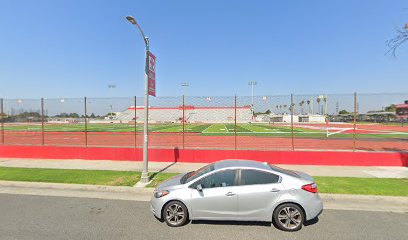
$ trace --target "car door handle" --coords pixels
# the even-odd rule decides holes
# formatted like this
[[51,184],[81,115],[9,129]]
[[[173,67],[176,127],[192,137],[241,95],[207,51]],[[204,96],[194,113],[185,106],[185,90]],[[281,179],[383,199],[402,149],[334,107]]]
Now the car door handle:
[[233,196],[237,194],[230,192],[229,192],[225,194],[227,195],[225,196]]
[[274,188],[269,192],[279,192],[280,190],[276,188]]

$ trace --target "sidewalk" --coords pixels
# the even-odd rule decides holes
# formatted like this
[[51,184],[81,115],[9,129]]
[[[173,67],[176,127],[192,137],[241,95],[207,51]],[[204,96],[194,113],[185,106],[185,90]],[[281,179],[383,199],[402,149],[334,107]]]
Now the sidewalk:
[[[26,159],[20,159],[0,158],[0,167],[12,167],[35,168],[77,169],[98,170],[133,171],[142,171],[142,162],[124,161],[94,160],[60,160]],[[302,171],[314,176],[352,177],[375,178],[408,178],[408,167],[375,167],[371,166],[367,167],[347,166],[327,166],[305,165],[277,165],[277,166],[292,170]],[[193,171],[207,164],[205,163],[185,163],[163,162],[149,162],[149,172],[159,172],[180,173]]]
[[[153,193],[153,188],[119,187],[91,185],[75,184],[45,183],[22,182],[4,181],[0,181],[0,194],[13,194],[28,195],[47,196],[68,197],[105,199],[118,200],[145,201],[149,201]],[[404,213],[408,213],[408,197],[377,196],[363,195],[320,194],[324,204],[324,209],[343,210],[374,211]]]

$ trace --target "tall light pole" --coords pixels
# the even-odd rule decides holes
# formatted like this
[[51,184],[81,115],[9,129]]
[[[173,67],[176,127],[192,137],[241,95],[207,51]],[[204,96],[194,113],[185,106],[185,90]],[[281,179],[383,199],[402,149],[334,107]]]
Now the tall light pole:
[[[111,94],[110,94],[112,98],[113,93],[112,95],[113,89],[117,88],[116,87],[116,85],[110,84],[108,85],[108,89],[111,89]],[[113,119],[113,104],[111,101],[110,108],[111,112],[110,119]],[[110,100],[113,101],[113,99]]]
[[145,35],[143,31],[135,19],[131,16],[127,16],[126,19],[132,24],[138,27],[138,28],[145,43],[146,52],[145,71],[145,86],[144,107],[144,131],[143,152],[143,168],[141,178],[141,182],[145,183],[149,182],[148,169],[148,104],[149,100],[148,87],[148,67],[149,61],[148,57],[149,45],[149,38]]
[[249,85],[251,86],[251,90],[252,102],[251,107],[252,105],[252,113],[254,116],[254,86],[258,84],[257,83],[256,81],[249,81],[248,84]]
[[186,95],[186,91],[184,89],[187,89],[189,87],[189,83],[187,82],[183,82],[181,85],[183,88],[183,95]]
[[258,84],[257,83],[256,81],[252,81],[248,82],[248,85],[252,86],[251,87],[252,104],[253,107],[254,103],[254,86]]

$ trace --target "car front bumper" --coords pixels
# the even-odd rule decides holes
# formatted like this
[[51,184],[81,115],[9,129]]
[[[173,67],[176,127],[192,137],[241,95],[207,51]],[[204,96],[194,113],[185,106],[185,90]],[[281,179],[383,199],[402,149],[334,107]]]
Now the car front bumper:
[[155,198],[153,195],[150,202],[150,209],[152,213],[153,213],[156,218],[161,219],[161,211],[165,202],[162,198]]

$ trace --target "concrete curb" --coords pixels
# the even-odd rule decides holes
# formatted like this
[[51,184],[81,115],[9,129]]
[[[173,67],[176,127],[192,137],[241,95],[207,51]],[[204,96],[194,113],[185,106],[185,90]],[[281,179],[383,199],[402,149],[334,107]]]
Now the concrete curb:
[[[153,193],[153,188],[126,187],[118,186],[110,186],[75,184],[51,183],[25,182],[7,181],[0,181],[0,193],[7,194],[18,194],[27,195],[46,196],[69,197],[107,199],[118,200],[149,201]],[[408,197],[381,196],[363,195],[328,194],[320,194],[323,201],[325,209],[342,210],[376,211],[389,212],[408,213]]]
[[408,197],[390,196],[363,195],[332,194],[320,194],[323,201],[326,209],[351,210],[369,211],[392,212],[404,213],[408,213]]
[[149,201],[153,192],[153,188],[138,188],[134,187],[112,186],[91,185],[81,184],[48,183],[30,182],[4,181],[0,181],[0,193],[46,196],[76,197],[85,198],[111,199],[116,200],[126,200],[145,201]]

